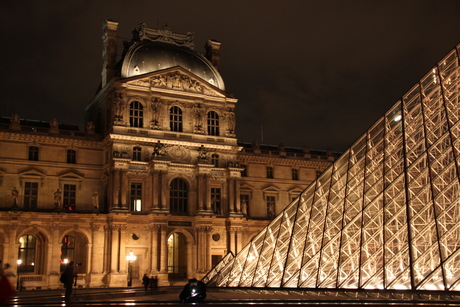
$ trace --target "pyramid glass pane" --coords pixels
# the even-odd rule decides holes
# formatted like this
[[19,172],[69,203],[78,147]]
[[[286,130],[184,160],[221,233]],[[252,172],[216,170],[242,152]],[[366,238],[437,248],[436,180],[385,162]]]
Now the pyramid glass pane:
[[460,291],[460,108],[459,45],[434,67],[394,105],[336,161],[237,255],[213,273],[208,284],[222,286],[377,289],[441,290]]

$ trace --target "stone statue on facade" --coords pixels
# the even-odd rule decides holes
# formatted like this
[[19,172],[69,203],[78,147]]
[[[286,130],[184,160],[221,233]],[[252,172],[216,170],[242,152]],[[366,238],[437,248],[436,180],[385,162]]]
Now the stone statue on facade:
[[61,208],[62,200],[62,193],[60,189],[58,188],[54,194],[54,202],[55,208]]
[[89,133],[94,133],[94,125],[92,121],[90,121],[86,123],[86,132]]
[[194,132],[197,133],[203,134],[204,133],[203,126],[203,121],[204,111],[199,103],[198,103],[196,104],[195,104],[192,110],[193,114],[194,122]]
[[200,160],[207,160],[207,152],[205,148],[204,149],[204,145],[201,145],[201,146],[198,151],[199,151],[199,155],[198,156]]
[[154,143],[153,149],[152,158],[160,157],[164,157],[166,153],[165,154],[164,144],[161,143],[159,139],[155,145]]
[[99,209],[99,197],[97,191],[95,191],[92,195],[92,204],[94,209]]
[[156,97],[155,97],[151,99],[151,106],[153,118],[151,122],[151,128],[154,129],[159,130],[160,128],[160,121],[159,123],[160,115],[160,108],[161,102],[160,98]]
[[20,124],[20,119],[18,114],[16,113],[15,113],[11,115],[10,122],[13,124]]
[[53,118],[50,122],[50,127],[54,129],[58,128],[58,122],[56,118]]
[[12,203],[13,207],[18,207],[18,201],[19,191],[15,188],[17,187],[14,187],[11,192]]

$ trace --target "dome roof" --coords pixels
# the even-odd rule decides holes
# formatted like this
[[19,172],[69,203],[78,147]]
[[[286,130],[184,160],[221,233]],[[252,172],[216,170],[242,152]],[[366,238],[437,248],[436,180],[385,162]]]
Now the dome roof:
[[222,90],[225,90],[224,82],[218,71],[214,67],[205,57],[189,48],[177,46],[169,43],[153,42],[144,42],[146,41],[132,45],[123,60],[121,71],[121,77],[126,78],[162,70],[173,67],[179,66],[199,77]]

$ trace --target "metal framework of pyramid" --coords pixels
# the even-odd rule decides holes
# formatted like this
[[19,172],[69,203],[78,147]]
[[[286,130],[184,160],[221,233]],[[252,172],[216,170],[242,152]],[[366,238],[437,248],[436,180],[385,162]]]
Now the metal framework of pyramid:
[[460,290],[460,192],[459,169],[460,159],[459,44],[406,94],[315,181],[292,202],[236,255],[226,256],[224,264],[210,272],[203,280],[210,286],[225,287],[327,288],[368,289]]

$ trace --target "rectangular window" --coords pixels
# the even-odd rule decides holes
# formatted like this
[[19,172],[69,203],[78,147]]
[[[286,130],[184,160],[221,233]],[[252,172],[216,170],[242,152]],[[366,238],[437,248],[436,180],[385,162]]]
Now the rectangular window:
[[39,148],[36,146],[29,146],[28,151],[28,160],[34,161],[38,161]]
[[273,175],[273,167],[268,166],[266,169],[267,174],[267,178],[274,178]]
[[131,211],[142,211],[142,183],[131,183],[131,191],[130,196],[131,202],[130,200],[131,206]]
[[34,182],[25,182],[24,195],[24,208],[27,209],[36,209],[37,207],[38,187],[38,183]]
[[74,150],[67,150],[67,163],[74,164],[76,164],[76,151]]
[[275,216],[275,196],[266,196],[267,213],[267,217],[272,218]]
[[243,172],[242,170],[241,175],[242,177],[246,177],[248,176],[247,173],[247,166],[242,164],[239,166],[243,168]]
[[76,198],[76,185],[70,184],[64,184],[63,197],[63,208],[70,211],[75,210]]
[[299,180],[298,174],[298,170],[296,169],[292,169],[292,180]]
[[213,210],[214,214],[221,214],[221,189],[219,188],[211,188],[211,203]]

